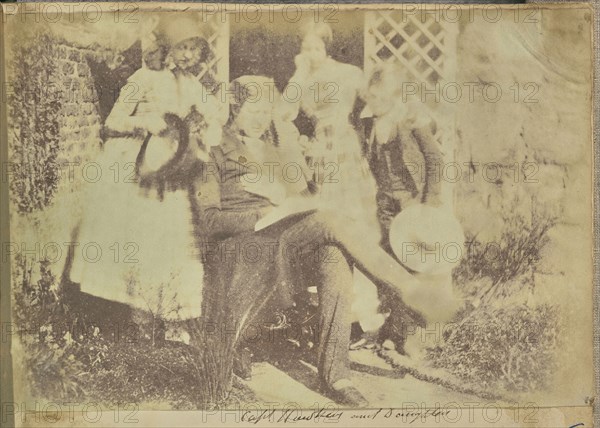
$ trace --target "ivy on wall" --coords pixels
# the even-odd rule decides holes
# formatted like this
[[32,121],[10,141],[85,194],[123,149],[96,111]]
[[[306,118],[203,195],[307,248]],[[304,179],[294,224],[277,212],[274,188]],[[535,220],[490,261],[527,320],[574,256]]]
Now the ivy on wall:
[[29,213],[43,209],[50,203],[58,187],[60,171],[56,164],[59,147],[59,117],[62,106],[62,100],[52,39],[48,35],[39,33],[29,38],[13,43],[12,62],[12,91],[9,97],[9,123],[11,135],[10,155],[11,167],[10,183],[11,199],[19,213]]

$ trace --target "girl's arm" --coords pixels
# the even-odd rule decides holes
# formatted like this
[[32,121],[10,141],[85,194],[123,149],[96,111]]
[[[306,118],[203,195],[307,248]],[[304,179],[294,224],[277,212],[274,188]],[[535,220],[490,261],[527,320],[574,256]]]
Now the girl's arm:
[[[302,54],[298,54],[295,58],[296,69],[293,75],[288,82],[282,93],[285,94],[291,94],[287,97],[282,97],[280,109],[277,113],[282,120],[287,121],[292,121],[297,118],[301,107],[301,94],[309,92],[309,66],[307,58]],[[292,95],[297,94],[298,96]]]
[[225,98],[221,92],[222,89],[220,85],[217,92],[209,97],[209,107],[214,109],[215,114],[214,115],[215,121],[217,126],[223,127],[226,123],[229,117],[229,104],[226,97]]
[[227,122],[229,111],[229,105],[222,96],[220,86],[216,94],[208,93],[209,89],[202,86],[202,84],[198,84],[199,91],[194,92],[193,97],[194,101],[191,107],[201,114],[209,125],[209,126],[213,125],[223,127]]
[[138,103],[123,102],[124,97],[122,92],[105,121],[105,125],[108,129],[119,133],[132,134],[136,131],[137,128],[143,128],[143,124],[140,118],[133,116],[137,107]]
[[222,129],[227,120],[228,110],[228,104],[220,100],[219,96],[206,93],[207,88],[199,87],[204,88],[195,95],[194,94],[195,102],[191,108],[191,112],[188,116],[190,123],[190,127],[197,140],[198,157],[204,161],[211,147],[217,146],[220,144],[222,136]]
[[282,167],[287,174],[296,174],[297,168],[301,169],[302,177],[283,177],[284,181],[291,192],[306,195],[312,194],[311,190],[315,185],[313,181],[313,172],[308,165],[302,153],[300,140],[301,136],[293,122],[285,121],[274,121],[273,124],[279,140],[279,147],[282,159],[284,163]]
[[222,129],[228,119],[229,107],[228,103],[222,101],[216,96],[208,95],[203,111],[207,111],[205,119],[207,124],[206,128],[202,133],[202,135],[204,146],[208,148],[219,144],[222,137]]
[[357,67],[355,67],[354,74],[353,78],[356,83],[357,98],[364,102],[365,102],[368,89],[368,81],[367,77],[364,72],[364,71]]
[[[105,122],[105,126],[108,130],[125,134],[142,134],[148,131],[157,134],[167,127],[163,118],[158,113],[151,115],[136,116],[137,111],[141,102],[143,102],[144,96],[140,89],[141,85],[130,78],[127,84],[121,90],[119,96]],[[135,73],[132,77],[136,76]]]
[[356,83],[356,94],[353,107],[350,116],[350,122],[360,135],[364,134],[363,123],[361,119],[361,114],[366,107],[367,83],[367,79],[363,71],[357,67],[356,67],[353,78]]

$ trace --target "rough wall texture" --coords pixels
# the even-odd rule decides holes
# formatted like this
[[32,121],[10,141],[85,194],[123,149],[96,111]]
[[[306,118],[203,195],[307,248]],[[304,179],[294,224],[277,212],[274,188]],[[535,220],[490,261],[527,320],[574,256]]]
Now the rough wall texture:
[[60,135],[63,160],[70,162],[83,162],[90,159],[100,145],[100,119],[98,109],[98,98],[87,60],[87,56],[98,57],[98,51],[80,48],[64,42],[56,46],[56,60],[61,79],[60,86],[62,93],[63,105],[60,122]]
[[461,85],[471,82],[475,84],[474,102],[469,101],[466,86],[456,112],[458,138],[456,160],[463,167],[463,174],[472,176],[472,183],[465,179],[456,187],[457,208],[468,230],[474,233],[483,233],[492,238],[497,234],[504,203],[517,199],[520,208],[526,212],[532,207],[549,215],[560,216],[562,224],[572,224],[576,219],[582,198],[589,198],[587,167],[591,164],[590,85],[591,74],[585,74],[580,70],[591,70],[589,60],[573,49],[572,39],[590,37],[580,25],[567,28],[558,21],[566,19],[565,14],[583,12],[579,11],[562,11],[561,15],[538,13],[538,22],[515,24],[512,15],[494,24],[485,22],[465,24],[458,41],[458,69],[457,82]]

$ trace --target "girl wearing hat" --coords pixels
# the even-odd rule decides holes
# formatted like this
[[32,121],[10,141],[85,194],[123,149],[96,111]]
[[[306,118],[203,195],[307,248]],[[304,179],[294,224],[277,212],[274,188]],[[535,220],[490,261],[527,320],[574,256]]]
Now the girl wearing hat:
[[208,44],[198,33],[198,23],[192,26],[187,17],[176,25],[175,18],[170,16],[151,33],[143,37],[144,66],[129,78],[105,123],[106,135],[101,155],[94,163],[95,176],[90,179],[78,241],[83,247],[88,246],[82,257],[75,257],[70,279],[81,284],[81,290],[94,296],[126,304],[133,308],[149,312],[157,319],[180,320],[198,316],[200,308],[199,281],[203,271],[193,233],[192,216],[188,193],[192,182],[190,172],[197,169],[197,164],[207,157],[207,147],[219,141],[222,118],[218,116],[219,102],[203,88],[196,74],[207,57]]
[[200,336],[201,346],[218,356],[221,382],[217,399],[227,394],[235,350],[243,346],[244,341],[261,340],[256,328],[264,324],[263,320],[258,320],[259,312],[274,295],[292,305],[291,296],[296,285],[316,284],[319,295],[319,323],[320,341],[318,368],[323,387],[338,402],[354,406],[367,404],[365,398],[351,385],[348,363],[351,318],[352,282],[352,263],[359,265],[371,279],[397,289],[411,286],[411,277],[395,260],[379,247],[376,239],[369,241],[361,224],[338,210],[320,206],[318,210],[310,209],[316,205],[307,202],[307,209],[298,211],[259,231],[254,231],[257,222],[286,203],[291,198],[311,198],[306,176],[286,174],[285,166],[304,161],[298,149],[298,135],[288,122],[281,122],[273,112],[279,112],[276,96],[271,99],[262,88],[274,88],[272,81],[264,77],[245,76],[233,81],[229,92],[237,95],[231,105],[231,113],[221,144],[211,150],[211,162],[203,165],[202,179],[198,183],[199,196],[197,205],[202,233],[206,272],[202,315],[204,324],[229,329]]

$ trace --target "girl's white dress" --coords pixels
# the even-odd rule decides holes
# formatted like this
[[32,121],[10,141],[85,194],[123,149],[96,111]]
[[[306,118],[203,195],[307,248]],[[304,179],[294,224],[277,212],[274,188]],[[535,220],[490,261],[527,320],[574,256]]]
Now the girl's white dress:
[[301,89],[299,102],[295,103],[297,108],[302,110],[312,120],[315,127],[315,133],[304,155],[312,160],[312,166],[320,186],[320,195],[324,204],[337,211],[341,206],[349,216],[371,222],[375,220],[375,200],[376,186],[363,155],[359,137],[349,119],[357,99],[364,92],[365,82],[363,71],[354,65],[342,63],[328,57],[318,70],[307,76],[294,75],[290,80],[290,85],[299,85]]
[[[189,197],[187,189],[166,190],[161,200],[155,189],[144,189],[139,186],[135,176],[136,159],[143,142],[140,137],[108,138],[95,165],[89,168],[87,189],[84,198],[84,213],[71,273],[71,280],[80,283],[83,292],[113,301],[121,302],[168,320],[179,320],[200,316],[203,269],[194,237]],[[216,100],[204,93],[201,83],[191,77],[174,75],[170,70],[156,71],[141,69],[130,78],[116,103],[132,103],[126,107],[116,104],[115,109],[137,116],[169,112],[185,117],[194,103],[207,120],[213,120]],[[159,140],[153,140],[151,144],[161,144]]]

